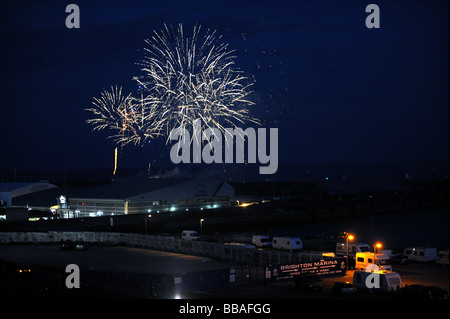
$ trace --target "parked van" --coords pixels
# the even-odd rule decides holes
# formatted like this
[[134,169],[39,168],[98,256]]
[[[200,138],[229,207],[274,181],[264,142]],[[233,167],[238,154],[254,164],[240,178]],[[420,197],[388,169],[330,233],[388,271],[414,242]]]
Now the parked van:
[[197,232],[192,230],[183,230],[182,233],[181,237],[181,241],[188,242],[193,241],[191,240],[196,240],[200,239],[200,236],[198,236]]
[[445,251],[439,251],[437,256],[436,261],[437,264],[446,265],[448,266],[449,264],[449,251],[447,250]]
[[287,250],[299,250],[303,249],[303,245],[301,239],[297,237],[274,237],[272,241],[272,246],[274,249]]
[[404,251],[404,255],[409,256],[412,261],[422,262],[426,262],[435,261],[437,257],[437,250],[436,248],[426,247],[414,247],[412,248],[405,248]]
[[[373,291],[388,292],[394,292],[403,287],[400,275],[396,272],[377,271],[373,272],[355,271],[353,275],[353,286],[359,290],[364,290],[373,289]],[[373,281],[372,286],[368,287],[366,281],[370,275],[369,281]],[[378,287],[374,285],[375,279],[379,283]]]
[[356,254],[356,260],[355,269],[358,270],[366,270],[367,266],[375,264],[376,265],[377,265],[380,270],[391,271],[392,271],[392,268],[390,264],[389,266],[389,255],[377,253],[375,254],[371,252],[359,252],[357,253]]
[[252,240],[252,244],[256,246],[257,247],[269,247],[273,244],[272,243],[270,240],[269,236],[261,235],[253,235]]
[[[351,256],[355,256],[357,252],[369,252],[371,247],[367,244],[363,243],[348,243],[348,255]],[[343,243],[337,243],[336,246],[336,255],[341,256],[346,256],[347,254],[347,247],[345,242]]]

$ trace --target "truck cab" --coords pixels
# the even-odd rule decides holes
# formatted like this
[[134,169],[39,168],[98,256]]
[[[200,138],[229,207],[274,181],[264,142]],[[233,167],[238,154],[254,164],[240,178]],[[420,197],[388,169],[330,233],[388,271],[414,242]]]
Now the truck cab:
[[449,266],[449,251],[447,250],[445,251],[439,251],[436,260],[436,264],[445,265]]
[[[362,243],[348,243],[348,255],[353,257],[359,252],[368,252],[370,251],[370,247],[368,244]],[[336,244],[336,255],[341,256],[346,256],[347,254],[347,244],[345,243],[340,242]]]

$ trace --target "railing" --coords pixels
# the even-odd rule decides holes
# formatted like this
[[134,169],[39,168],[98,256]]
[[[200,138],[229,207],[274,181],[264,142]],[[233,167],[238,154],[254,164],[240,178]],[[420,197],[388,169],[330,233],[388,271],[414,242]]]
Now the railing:
[[0,232],[0,244],[25,244],[32,243],[36,244],[59,243],[66,240],[79,241],[83,241],[94,244],[120,245],[159,250],[207,257],[244,264],[253,265],[292,264],[316,260],[325,259],[316,253],[283,251],[272,249],[259,249],[242,245],[236,245],[223,243],[199,241],[183,242],[178,237],[127,233],[103,232],[58,232],[50,231],[48,232]]

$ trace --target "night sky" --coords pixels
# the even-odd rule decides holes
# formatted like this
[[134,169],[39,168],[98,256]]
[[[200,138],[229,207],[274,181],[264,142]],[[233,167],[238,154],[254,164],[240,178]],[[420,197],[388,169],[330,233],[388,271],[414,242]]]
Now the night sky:
[[[262,119],[262,128],[279,127],[279,162],[286,163],[428,161],[449,161],[449,28],[448,1],[263,1],[2,1],[0,5],[0,63],[1,81],[0,170],[63,168],[109,168],[113,166],[114,145],[105,132],[92,131],[92,126],[86,123],[90,114],[83,109],[90,107],[93,98],[112,85],[122,85],[126,91],[137,92],[137,86],[132,77],[141,74],[137,63],[141,59],[144,40],[166,23],[174,24],[183,23],[185,30],[191,30],[195,24],[216,30],[236,53],[236,66],[255,77],[252,114]],[[145,167],[158,154],[170,152],[156,142],[142,148],[129,146],[121,153],[122,165]],[[366,29],[366,5],[376,3],[381,9],[381,29]],[[79,29],[66,29],[66,5],[76,2],[81,12]]]

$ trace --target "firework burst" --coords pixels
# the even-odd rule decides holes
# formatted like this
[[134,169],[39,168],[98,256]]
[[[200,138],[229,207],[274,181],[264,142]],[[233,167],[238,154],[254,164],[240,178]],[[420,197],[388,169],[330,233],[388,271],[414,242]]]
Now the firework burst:
[[195,26],[192,35],[186,36],[180,23],[176,28],[166,25],[159,33],[155,31],[152,37],[145,40],[144,57],[140,64],[143,75],[134,77],[141,89],[141,98],[134,98],[130,95],[123,96],[117,88],[111,92],[104,91],[99,99],[94,99],[94,108],[88,109],[95,116],[87,122],[95,125],[94,129],[100,130],[108,128],[116,133],[110,137],[117,143],[128,144],[128,143],[141,144],[160,135],[166,135],[168,140],[169,132],[176,128],[192,125],[195,120],[201,119],[203,130],[207,128],[217,128],[224,133],[225,127],[236,127],[247,121],[259,124],[258,120],[250,116],[248,107],[254,104],[249,98],[253,83],[252,78],[245,76],[243,72],[235,67],[233,53],[215,32],[208,29],[203,35],[200,26]]
[[184,127],[192,124],[194,120],[201,119],[204,127],[215,127],[223,131],[225,123],[234,127],[248,120],[258,122],[250,117],[247,107],[253,104],[248,98],[251,92],[249,89],[253,83],[250,78],[244,76],[243,72],[234,67],[234,60],[233,51],[228,50],[228,45],[220,42],[221,37],[216,35],[216,31],[207,30],[202,36],[200,25],[195,27],[191,36],[185,37],[183,27],[180,23],[175,30],[172,26],[165,25],[163,30],[159,33],[155,31],[153,36],[145,41],[148,47],[144,48],[145,58],[140,64],[145,75],[135,78],[144,88],[149,96],[153,97],[152,102],[158,104],[155,108],[160,116],[163,129],[166,133],[177,127]]
[[140,144],[151,138],[155,138],[159,135],[158,126],[158,122],[153,119],[155,112],[148,107],[151,103],[144,103],[142,98],[139,100],[131,96],[131,93],[127,95],[122,95],[122,87],[111,87],[111,91],[103,90],[99,98],[95,98],[92,103],[94,107],[85,110],[92,112],[93,118],[87,120],[87,123],[94,125],[94,130],[99,130],[108,129],[113,132],[109,137],[117,144],[125,145],[129,143]]

